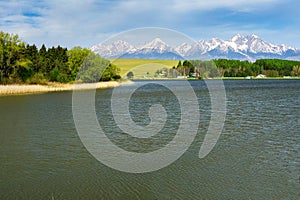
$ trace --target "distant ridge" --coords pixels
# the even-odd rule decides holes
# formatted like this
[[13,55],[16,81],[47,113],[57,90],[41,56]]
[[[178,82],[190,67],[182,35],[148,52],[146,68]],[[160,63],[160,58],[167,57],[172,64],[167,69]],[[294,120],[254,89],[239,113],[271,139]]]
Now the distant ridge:
[[238,33],[229,40],[225,40],[214,38],[208,41],[201,40],[193,44],[184,43],[174,47],[167,44],[159,38],[156,38],[149,42],[142,45],[133,45],[121,40],[108,44],[99,44],[95,45],[90,48],[93,52],[99,54],[103,57],[110,58],[129,58],[152,59],[180,60],[187,59],[202,59],[202,60],[223,58],[228,59],[233,59],[255,61],[256,59],[269,58],[273,58],[295,60],[300,60],[300,50],[284,44],[279,45],[266,42],[256,35],[243,36]]

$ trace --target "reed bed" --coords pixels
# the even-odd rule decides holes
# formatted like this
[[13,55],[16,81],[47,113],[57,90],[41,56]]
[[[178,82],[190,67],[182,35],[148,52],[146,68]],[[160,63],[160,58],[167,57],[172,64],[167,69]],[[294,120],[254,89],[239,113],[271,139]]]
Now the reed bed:
[[110,82],[86,83],[76,84],[71,84],[53,83],[49,83],[46,85],[0,85],[0,96],[2,95],[6,95],[27,94],[42,93],[46,92],[65,91],[80,90],[95,89],[99,89],[112,88],[125,84],[131,84],[130,80],[126,82],[120,82],[112,81]]

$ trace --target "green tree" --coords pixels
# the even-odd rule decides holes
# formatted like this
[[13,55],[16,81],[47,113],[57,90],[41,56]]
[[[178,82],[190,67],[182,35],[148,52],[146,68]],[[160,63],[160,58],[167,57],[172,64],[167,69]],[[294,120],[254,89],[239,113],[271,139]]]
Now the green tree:
[[294,65],[291,73],[291,76],[300,76],[300,66],[298,65],[295,65],[295,67]]
[[68,61],[68,68],[67,73],[70,77],[70,80],[75,80],[78,72],[83,63],[86,58],[91,52],[89,49],[79,47],[75,47],[72,49],[67,51]]
[[41,74],[46,77],[47,75],[50,71],[48,70],[48,66],[50,63],[49,59],[48,58],[48,53],[45,45],[43,44],[39,50],[38,55],[37,67],[36,67]]
[[78,80],[86,83],[97,82],[100,80],[101,76],[110,63],[108,60],[102,58],[98,55],[94,53],[90,53],[83,62],[82,66],[79,71],[77,76]]
[[108,81],[113,80],[120,79],[120,76],[118,74],[120,70],[118,69],[116,65],[110,63],[106,68],[103,73],[100,79],[100,81]]
[[[21,41],[17,35],[1,32],[0,33],[0,82],[3,83],[11,83],[22,82],[22,80],[26,77],[23,73],[24,71],[29,70],[31,62],[26,58],[25,53],[26,49],[25,47],[25,43]],[[19,76],[24,75],[24,77]]]
[[177,68],[181,66],[182,66],[181,60],[179,60],[177,67]]
[[135,74],[131,71],[129,72],[128,72],[126,76],[127,76],[128,79],[133,79],[134,75]]
[[93,53],[89,50],[76,47],[69,51],[59,45],[58,46],[47,49],[44,43],[38,51],[36,45],[29,45],[19,39],[18,35],[9,34],[9,33],[0,32],[0,83],[44,83],[48,81],[68,82],[75,80],[75,79],[82,65],[80,77],[84,82],[93,82],[101,80],[106,81],[120,79],[119,68],[108,61]]

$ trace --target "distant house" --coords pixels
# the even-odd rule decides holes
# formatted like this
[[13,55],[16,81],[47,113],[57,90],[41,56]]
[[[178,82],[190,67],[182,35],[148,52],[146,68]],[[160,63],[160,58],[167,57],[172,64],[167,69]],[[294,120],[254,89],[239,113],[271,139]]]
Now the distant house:
[[192,78],[200,77],[199,76],[199,74],[197,73],[191,73],[189,77]]
[[177,76],[177,79],[183,79],[187,78],[187,76]]
[[262,74],[260,74],[255,77],[256,78],[266,78],[266,75]]

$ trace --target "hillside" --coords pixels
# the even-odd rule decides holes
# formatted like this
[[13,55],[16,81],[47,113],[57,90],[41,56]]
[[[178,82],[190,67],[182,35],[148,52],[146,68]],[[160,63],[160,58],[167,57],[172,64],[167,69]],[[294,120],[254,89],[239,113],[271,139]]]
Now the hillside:
[[135,76],[143,76],[147,74],[148,71],[150,75],[154,75],[155,72],[160,69],[165,68],[172,68],[173,66],[177,66],[178,62],[178,60],[159,60],[139,59],[120,58],[118,59],[109,59],[112,63],[120,68],[120,75],[122,76],[126,76],[126,75],[129,71],[133,72]]

